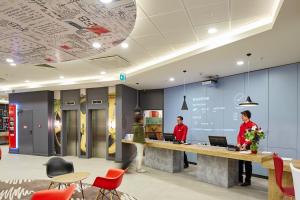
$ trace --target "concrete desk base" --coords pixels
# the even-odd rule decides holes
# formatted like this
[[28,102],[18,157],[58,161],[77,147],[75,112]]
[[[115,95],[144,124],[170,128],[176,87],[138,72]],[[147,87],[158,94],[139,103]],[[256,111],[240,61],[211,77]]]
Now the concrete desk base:
[[231,187],[237,184],[238,182],[238,160],[236,160],[225,158],[209,156],[198,154],[197,160],[198,162],[197,173],[197,177],[200,181],[227,188]]
[[166,149],[154,148],[149,147],[145,148],[145,157],[144,161],[146,166],[156,169],[172,173],[178,172],[182,171],[183,167],[183,152],[170,150]]

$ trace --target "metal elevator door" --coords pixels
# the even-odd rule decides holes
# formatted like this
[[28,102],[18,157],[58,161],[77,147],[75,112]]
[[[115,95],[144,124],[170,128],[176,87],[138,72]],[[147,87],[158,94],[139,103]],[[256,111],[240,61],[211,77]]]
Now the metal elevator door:
[[77,156],[78,138],[78,132],[77,115],[77,111],[73,110],[69,111],[64,111],[65,113],[65,131],[67,138],[67,151],[66,155],[71,156]]
[[33,148],[34,144],[33,143],[33,111],[31,110],[23,110],[23,111],[19,113],[19,149],[20,153],[25,154],[33,154]]
[[92,143],[92,156],[94,157],[105,158],[106,156],[106,115],[105,110],[91,110],[91,123]]

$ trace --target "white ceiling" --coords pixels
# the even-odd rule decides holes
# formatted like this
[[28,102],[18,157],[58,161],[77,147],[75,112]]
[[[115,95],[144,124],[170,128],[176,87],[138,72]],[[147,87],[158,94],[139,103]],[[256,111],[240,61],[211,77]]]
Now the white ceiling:
[[[143,89],[168,87],[181,84],[182,76],[181,72],[183,68],[188,69],[189,83],[204,79],[206,75],[212,75],[217,74],[222,76],[244,72],[246,67],[236,67],[234,63],[239,59],[245,59],[244,54],[251,50],[253,54],[253,59],[264,58],[261,64],[257,63],[255,69],[273,66],[297,60],[299,53],[296,47],[292,49],[295,45],[296,34],[300,33],[290,26],[296,26],[295,18],[299,17],[299,12],[291,12],[299,7],[297,0],[288,0],[284,2],[283,7],[272,31],[271,29],[283,1],[279,0],[167,0],[137,0],[137,17],[135,26],[127,41],[129,45],[129,49],[124,49],[119,46],[96,57],[101,57],[118,55],[128,61],[128,65],[124,64],[124,67],[109,66],[108,62],[106,66],[85,59],[55,64],[56,69],[44,69],[29,65],[21,65],[14,67],[6,65],[0,65],[0,77],[7,80],[0,83],[0,90],[13,89],[17,91],[28,91],[49,89],[53,90],[62,89],[107,86],[119,83],[117,75],[121,72],[127,72],[128,80],[124,83],[133,86],[135,82],[140,82]],[[277,53],[276,45],[286,46],[292,51],[287,55],[274,57]],[[208,34],[207,30],[213,27],[219,30],[216,34]],[[171,83],[167,81],[170,76],[175,77],[176,81]],[[107,71],[106,75],[100,77],[100,71]],[[64,80],[59,80],[59,76],[64,76]],[[62,83],[68,80],[68,85]],[[30,83],[23,82],[30,79]],[[198,73],[203,73],[202,78]],[[291,46],[284,45],[291,43]]]
[[[217,75],[221,77],[242,73],[247,71],[247,58],[246,53],[251,52],[252,54],[250,61],[250,69],[251,71],[299,62],[300,62],[300,1],[296,0],[289,0],[284,2],[273,29],[259,34],[218,48],[177,61],[132,77],[127,81],[127,85],[134,87],[136,82],[140,82],[139,87],[143,89],[160,88],[170,87],[182,84],[184,83],[183,69],[187,70],[186,78],[188,82],[193,82],[207,80],[207,77]],[[237,66],[236,62],[242,60],[246,63],[242,66]],[[174,82],[169,81],[170,77],[176,78]]]

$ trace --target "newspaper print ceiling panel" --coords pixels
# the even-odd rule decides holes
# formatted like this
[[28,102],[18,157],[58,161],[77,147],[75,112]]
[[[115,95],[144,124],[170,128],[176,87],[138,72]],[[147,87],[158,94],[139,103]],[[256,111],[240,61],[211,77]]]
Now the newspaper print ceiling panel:
[[[134,0],[114,0],[106,5],[99,0],[0,0],[0,55],[1,63],[5,63],[7,58],[12,58],[16,64],[29,64],[52,63],[74,60],[89,57],[100,53],[106,51],[110,48],[117,45],[126,39],[131,32],[134,26],[136,18],[136,6]],[[95,49],[92,45],[94,42],[98,42],[102,45],[100,49]]]

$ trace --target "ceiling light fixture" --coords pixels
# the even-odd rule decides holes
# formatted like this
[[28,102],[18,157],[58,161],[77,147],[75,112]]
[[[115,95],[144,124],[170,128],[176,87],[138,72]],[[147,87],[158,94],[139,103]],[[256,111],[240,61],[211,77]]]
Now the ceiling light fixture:
[[23,81],[26,83],[27,83],[31,82],[28,80]]
[[100,0],[102,3],[107,4],[112,2],[112,0]]
[[129,47],[129,44],[125,42],[123,42],[122,44],[121,42],[121,47],[125,49]]
[[239,66],[240,66],[244,65],[244,61],[238,61],[235,63]]
[[10,66],[16,66],[16,64],[14,63],[10,63]]
[[98,42],[95,42],[91,45],[96,49],[102,48],[101,47],[102,45]]
[[13,59],[9,58],[8,59],[7,57],[6,62],[11,63],[15,62],[14,61]]
[[[251,107],[258,106],[259,104],[255,102],[252,101],[250,97],[251,96],[247,96],[246,100],[245,101],[240,103],[239,106],[244,107]],[[250,81],[250,57],[252,54],[250,53],[245,54],[247,55],[248,59],[248,89],[249,91]]]
[[182,110],[188,110],[188,107],[186,101],[186,86],[185,82],[186,78],[185,75],[187,71],[185,70],[183,70],[184,76],[184,98],[183,103],[181,109]]
[[101,75],[105,75],[107,73],[105,71],[101,71],[100,73]]
[[171,77],[170,79],[169,77],[169,81],[173,82],[174,80],[175,82],[175,78]]
[[219,31],[215,28],[209,28],[208,31],[209,34],[213,34],[218,32]]
[[138,99],[136,99],[137,103],[135,108],[134,111],[135,114],[141,114],[142,112],[142,110],[140,106],[139,105],[139,88],[138,90],[139,83],[136,83],[137,91],[136,95],[137,94],[136,98]]
[[63,79],[64,79],[64,76],[61,76],[58,78]]

